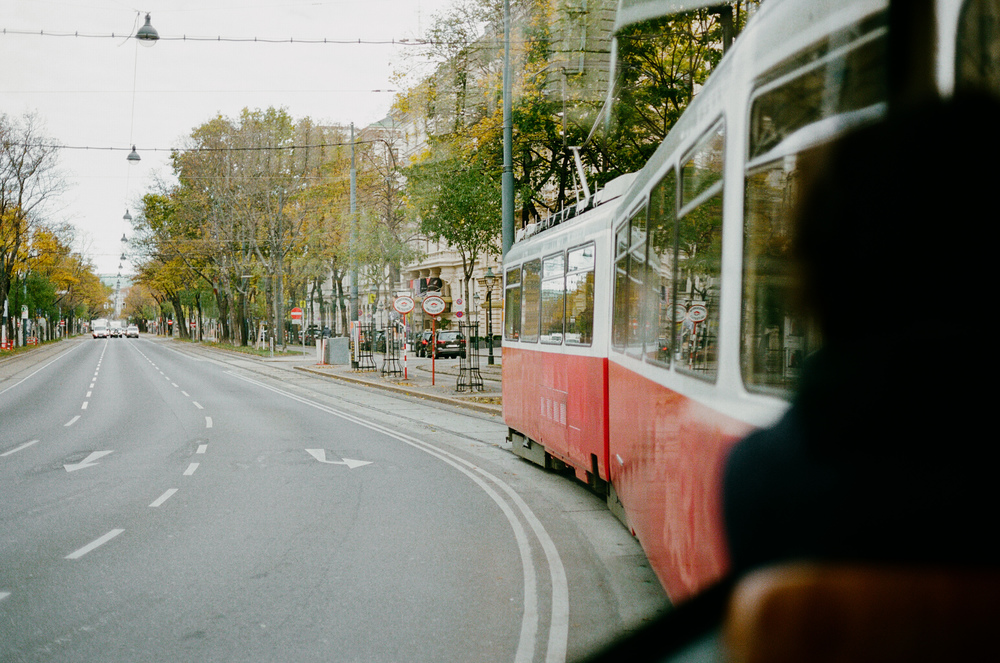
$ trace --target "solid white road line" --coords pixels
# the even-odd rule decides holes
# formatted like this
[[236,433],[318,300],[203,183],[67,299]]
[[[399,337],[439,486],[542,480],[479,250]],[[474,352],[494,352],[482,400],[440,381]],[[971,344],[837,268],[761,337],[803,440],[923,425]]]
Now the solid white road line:
[[74,560],[80,558],[123,533],[124,529],[114,529],[109,532],[98,539],[70,554],[64,558]]
[[187,476],[191,476],[196,471],[199,466],[199,463],[191,463],[182,475]]
[[0,457],[5,457],[13,454],[19,451],[36,444],[39,440],[36,439],[28,442],[20,446],[6,452],[0,454]]
[[538,540],[548,564],[551,587],[551,603],[549,631],[544,660],[548,663],[564,663],[568,644],[569,607],[567,577],[558,550],[542,524],[527,504],[509,484],[478,466],[433,444],[329,407],[227,370],[230,375],[291,399],[386,435],[435,457],[464,474],[480,487],[501,509],[511,526],[521,554],[525,595],[520,638],[514,663],[529,663],[535,659],[535,640],[540,627],[535,566],[525,530],[512,507],[487,482],[494,484],[509,497]]
[[8,391],[15,388],[57,361],[61,359],[77,348],[83,346],[82,345],[76,345],[63,352],[52,360],[17,382],[2,390],[0,394],[6,393]]
[[179,490],[175,488],[169,489],[152,503],[148,506],[154,508],[160,506],[168,499]]

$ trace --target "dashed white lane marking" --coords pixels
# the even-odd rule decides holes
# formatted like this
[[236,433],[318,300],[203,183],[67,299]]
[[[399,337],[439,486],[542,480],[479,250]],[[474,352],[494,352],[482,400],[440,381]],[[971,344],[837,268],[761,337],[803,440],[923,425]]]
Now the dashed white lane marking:
[[205,416],[206,422],[206,428],[212,428],[213,426],[212,418],[209,416]]
[[181,393],[186,397],[190,397],[190,396],[187,392],[182,390]]
[[198,454],[202,454],[206,453],[208,444],[199,444],[198,448],[196,452]]
[[177,388],[180,386],[175,383],[172,383],[172,386],[176,388]]
[[[0,457],[5,457],[13,454],[19,451],[36,444],[39,440],[36,439],[25,443],[15,448],[4,453],[0,454]],[[207,446],[206,444],[201,446]]]
[[179,490],[175,488],[169,489],[152,503],[148,506],[154,508],[155,508],[160,506],[173,495]]
[[86,395],[86,398],[90,398],[92,395],[92,391],[88,391]]
[[0,600],[2,600],[10,596],[10,592],[0,592]]
[[94,541],[72,553],[66,556],[65,559],[75,560],[80,558],[97,548],[101,546],[123,533],[124,529],[114,529]]
[[202,406],[197,402],[196,401],[192,401],[195,407],[199,409],[204,409],[204,407]]
[[88,407],[88,401],[84,401],[81,408],[82,410],[86,410]]
[[191,463],[182,475],[187,476],[191,476],[196,471],[199,466],[199,463]]
[[81,418],[80,415],[76,415],[69,421],[64,425],[64,427],[68,427],[72,425]]

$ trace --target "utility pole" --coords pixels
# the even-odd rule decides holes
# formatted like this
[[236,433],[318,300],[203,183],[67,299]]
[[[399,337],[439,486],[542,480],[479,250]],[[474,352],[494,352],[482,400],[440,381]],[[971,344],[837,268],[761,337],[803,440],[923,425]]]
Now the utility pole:
[[506,255],[513,243],[514,235],[513,209],[514,205],[514,186],[512,166],[512,92],[510,50],[511,19],[510,14],[510,0],[504,0],[504,56],[503,79],[503,155],[502,186],[502,255]]

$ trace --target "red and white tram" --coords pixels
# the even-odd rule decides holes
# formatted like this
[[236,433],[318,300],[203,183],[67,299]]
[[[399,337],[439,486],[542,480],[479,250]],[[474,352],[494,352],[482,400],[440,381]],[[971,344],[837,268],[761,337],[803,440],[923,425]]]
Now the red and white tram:
[[[892,5],[888,0],[766,0],[643,170],[615,181],[576,208],[562,212],[558,223],[518,240],[504,258],[505,310],[503,354],[503,412],[515,453],[550,468],[570,468],[579,479],[608,494],[609,504],[637,536],[672,601],[686,599],[725,574],[728,564],[720,512],[720,472],[728,448],[748,431],[774,422],[785,411],[802,357],[816,348],[817,340],[790,307],[789,210],[797,194],[799,155],[857,126],[881,117],[910,81],[898,81],[900,52],[931,54],[914,60],[914,80],[924,79],[943,96],[964,85],[997,89],[1000,11],[995,0],[943,0]],[[662,14],[664,7],[713,4],[662,0],[623,0],[618,28]],[[930,19],[937,29],[903,34],[897,25],[914,25]],[[928,11],[924,17],[903,17],[905,4]],[[935,43],[918,42],[927,33]]]

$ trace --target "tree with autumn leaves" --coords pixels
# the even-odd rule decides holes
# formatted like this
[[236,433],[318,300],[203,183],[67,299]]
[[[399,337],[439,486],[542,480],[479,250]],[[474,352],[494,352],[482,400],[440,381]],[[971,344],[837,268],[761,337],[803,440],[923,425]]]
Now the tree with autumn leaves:
[[16,119],[3,114],[0,118],[0,308],[5,301],[8,305],[7,337],[14,338],[14,323],[23,305],[27,306],[33,318],[39,315],[54,321],[61,314],[69,319],[71,329],[73,317],[89,317],[106,303],[109,292],[101,283],[90,261],[80,252],[72,248],[76,239],[72,227],[66,224],[56,225],[46,221],[46,205],[63,189],[56,170],[56,150],[46,138],[38,118],[30,114]]

